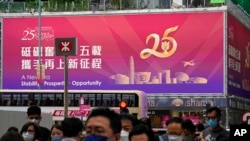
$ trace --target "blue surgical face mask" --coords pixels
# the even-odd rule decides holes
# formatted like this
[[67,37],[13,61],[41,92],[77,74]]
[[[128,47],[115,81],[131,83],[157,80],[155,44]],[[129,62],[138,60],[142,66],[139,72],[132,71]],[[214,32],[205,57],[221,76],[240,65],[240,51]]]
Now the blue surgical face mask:
[[94,134],[93,134],[86,136],[84,140],[85,141],[107,141],[108,139],[108,137]]
[[62,141],[63,137],[61,136],[51,136],[51,141]]
[[217,127],[218,123],[216,119],[210,119],[207,123],[209,127],[213,128]]

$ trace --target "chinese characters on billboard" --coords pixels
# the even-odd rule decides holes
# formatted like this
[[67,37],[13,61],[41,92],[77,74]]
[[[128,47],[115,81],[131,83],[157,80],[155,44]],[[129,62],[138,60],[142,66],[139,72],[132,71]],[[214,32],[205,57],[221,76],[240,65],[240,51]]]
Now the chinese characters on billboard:
[[248,98],[250,98],[250,30],[245,27],[237,20],[232,16],[229,13],[228,18],[228,93],[232,95],[242,96]]
[[205,12],[207,13],[155,14],[106,15],[80,16],[42,16],[41,39],[41,47],[39,52],[38,41],[38,36],[37,17],[13,17],[3,18],[3,25],[4,29],[3,34],[3,75],[2,84],[4,89],[37,89],[38,83],[36,73],[39,65],[37,65],[40,56],[44,68],[42,80],[42,89],[63,89],[64,85],[64,59],[60,56],[55,56],[54,38],[76,37],[78,41],[78,54],[75,56],[69,56],[68,60],[69,76],[69,89],[85,89],[142,90],[148,93],[212,93],[223,94],[223,51],[224,47],[223,20],[224,12]]

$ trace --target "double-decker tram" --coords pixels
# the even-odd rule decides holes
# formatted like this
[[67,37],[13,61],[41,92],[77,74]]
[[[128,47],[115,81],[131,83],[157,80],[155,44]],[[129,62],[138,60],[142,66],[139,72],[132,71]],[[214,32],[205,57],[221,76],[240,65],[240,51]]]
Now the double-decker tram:
[[[68,116],[72,116],[79,117],[78,112],[79,114],[80,99],[84,99],[84,105],[89,105],[91,108],[89,109],[85,109],[85,115],[80,116],[84,120],[92,108],[103,107],[108,107],[113,109],[118,112],[120,112],[120,104],[122,101],[126,101],[129,113],[134,115],[139,118],[147,116],[148,105],[147,107],[147,98],[146,94],[142,91],[134,90],[68,90]],[[29,105],[37,105],[41,107],[42,113],[51,113],[54,121],[59,121],[63,120],[64,116],[64,90],[22,90],[24,89],[16,90],[18,89],[12,90],[6,90],[2,89],[4,90],[0,90],[0,110],[13,111],[22,111],[26,112]]]

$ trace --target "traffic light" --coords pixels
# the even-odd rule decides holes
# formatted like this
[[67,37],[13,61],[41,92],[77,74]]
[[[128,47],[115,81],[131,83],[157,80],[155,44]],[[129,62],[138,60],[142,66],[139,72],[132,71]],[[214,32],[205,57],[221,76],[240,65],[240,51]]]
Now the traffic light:
[[128,105],[126,101],[121,101],[120,104],[120,113],[129,113],[129,111],[127,107]]

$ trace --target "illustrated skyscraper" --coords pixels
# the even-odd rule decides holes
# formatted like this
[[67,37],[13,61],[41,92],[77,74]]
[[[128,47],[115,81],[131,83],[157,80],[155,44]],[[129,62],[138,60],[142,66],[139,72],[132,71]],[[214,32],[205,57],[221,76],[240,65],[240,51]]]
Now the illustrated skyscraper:
[[129,61],[129,77],[130,79],[129,80],[130,84],[134,84],[134,80],[135,82],[134,78],[135,74],[134,65],[134,61],[133,56],[130,56]]

